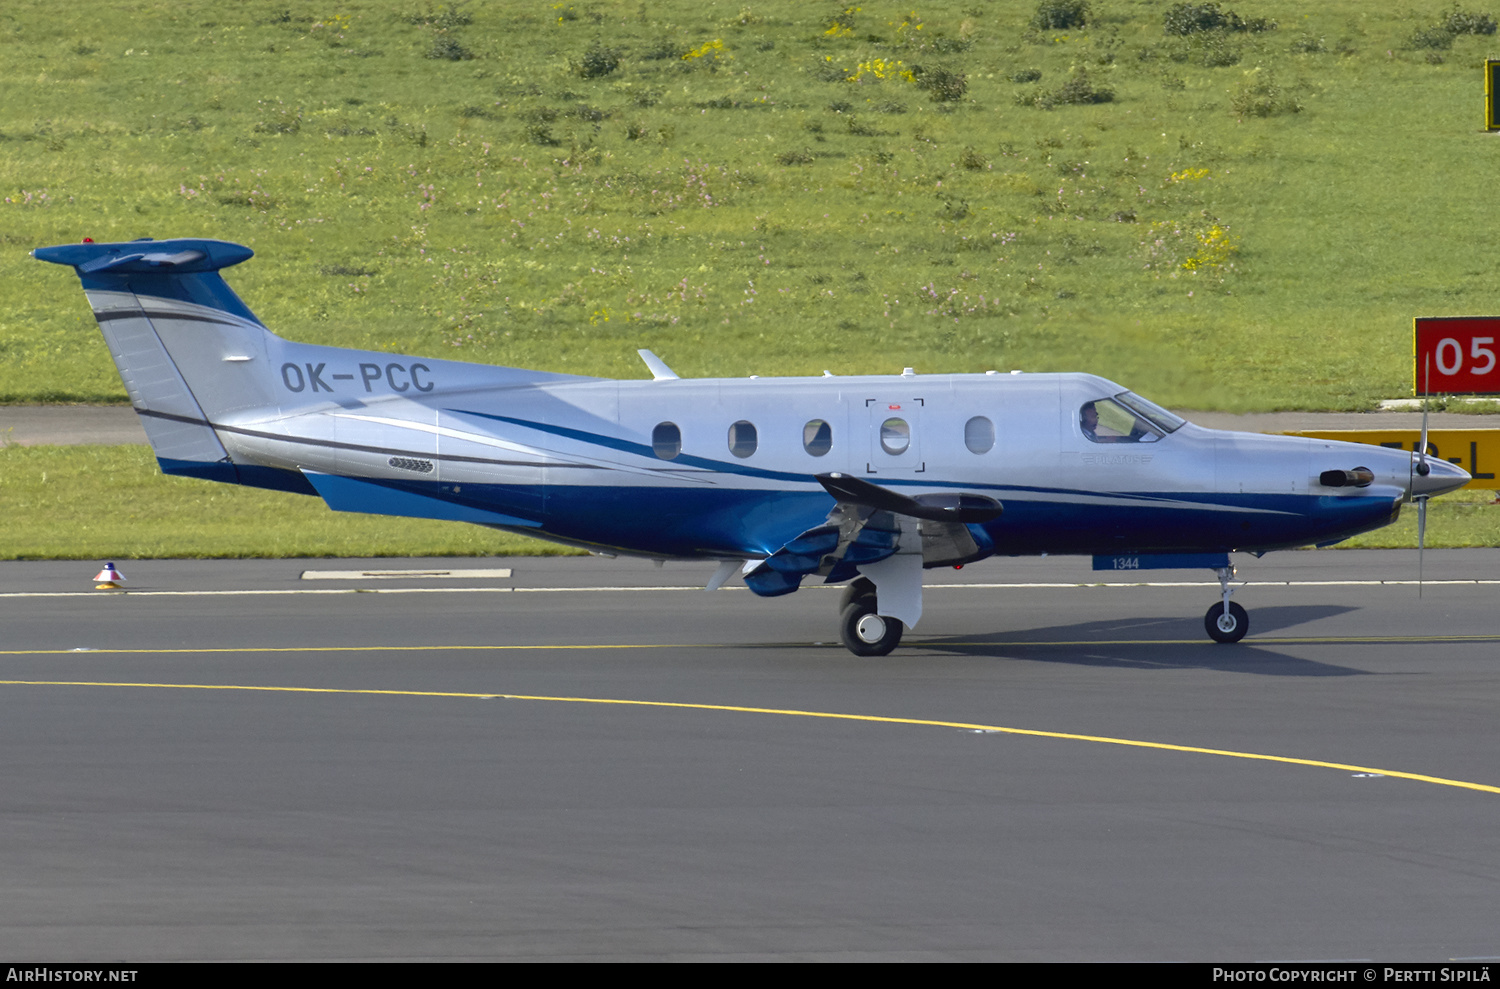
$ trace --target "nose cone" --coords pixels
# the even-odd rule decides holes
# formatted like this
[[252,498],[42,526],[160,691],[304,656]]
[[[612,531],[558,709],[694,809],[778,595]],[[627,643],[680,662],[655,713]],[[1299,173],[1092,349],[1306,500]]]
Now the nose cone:
[[1429,457],[1425,460],[1428,472],[1425,476],[1420,473],[1420,461],[1414,454],[1413,459],[1409,497],[1414,499],[1439,495],[1458,489],[1471,480],[1470,474],[1462,468],[1445,460]]

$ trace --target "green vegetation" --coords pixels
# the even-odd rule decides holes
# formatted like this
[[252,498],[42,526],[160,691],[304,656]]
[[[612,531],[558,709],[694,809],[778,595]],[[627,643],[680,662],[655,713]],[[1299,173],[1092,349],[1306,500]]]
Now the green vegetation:
[[477,526],[437,521],[334,513],[318,498],[161,475],[149,449],[143,446],[83,447],[0,447],[0,501],[7,522],[0,532],[0,559],[81,559],[202,557],[411,556],[541,555],[577,551]]
[[30,247],[84,238],[212,236],[250,244],[260,256],[229,274],[252,308],[282,334],[299,340],[605,375],[644,376],[633,349],[650,346],[686,375],[1076,368],[1108,375],[1166,404],[1215,409],[1358,408],[1408,391],[1410,317],[1491,311],[1493,233],[1481,219],[1493,139],[1480,132],[1481,60],[1492,42],[1493,16],[1427,0],[1398,8],[1352,0],[1305,5],[1273,0],[1168,5],[1144,0],[830,4],[585,2],[538,5],[349,0],[216,3],[181,0],[72,6],[13,0],[0,14],[0,401],[123,401],[123,392],[71,276],[25,257]]
[[[84,238],[210,236],[250,244],[260,256],[228,274],[252,308],[282,335],[311,342],[621,377],[645,376],[633,350],[650,346],[689,376],[1008,369],[1096,371],[1176,406],[1226,410],[1355,409],[1409,391],[1410,317],[1491,312],[1493,233],[1481,221],[1492,138],[1480,132],[1481,64],[1497,27],[1491,13],[1425,0],[1398,9],[1352,0],[1164,4],[1142,0],[786,5],[700,2],[519,4],[156,0],[78,7],[14,0],[0,9],[0,401],[124,401],[124,393],[71,274],[28,259],[29,248]],[[316,499],[160,477],[144,449],[0,449],[1,557],[543,552],[544,545],[470,526],[332,515]],[[1433,504],[1433,545],[1497,544],[1487,492]],[[1412,545],[1414,512],[1351,545]]]

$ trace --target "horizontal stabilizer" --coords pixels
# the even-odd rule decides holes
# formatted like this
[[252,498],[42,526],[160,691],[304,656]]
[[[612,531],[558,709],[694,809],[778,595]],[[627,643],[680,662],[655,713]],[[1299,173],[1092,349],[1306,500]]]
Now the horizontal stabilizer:
[[983,523],[1000,517],[1004,507],[992,497],[969,493],[945,493],[925,494],[912,498],[864,480],[840,473],[816,474],[817,479],[827,492],[841,503],[866,506],[874,509],[926,520],[942,522]]
[[244,246],[223,241],[200,239],[178,239],[157,241],[147,240],[118,243],[82,243],[38,248],[31,253],[38,260],[73,266],[82,274],[105,272],[112,274],[166,273],[179,274],[211,272],[240,263],[252,257],[254,251]]
[[394,487],[369,479],[361,479],[304,470],[304,475],[331,509],[339,511],[458,521],[495,526],[535,528],[541,525],[537,522],[425,495],[403,488]]

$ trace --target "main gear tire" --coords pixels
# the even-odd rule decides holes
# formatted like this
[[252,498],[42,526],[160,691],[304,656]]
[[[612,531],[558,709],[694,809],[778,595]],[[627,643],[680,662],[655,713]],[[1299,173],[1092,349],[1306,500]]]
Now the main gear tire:
[[840,623],[841,641],[852,654],[863,657],[884,656],[893,651],[900,642],[904,628],[903,622],[893,617],[882,617],[876,613],[876,604],[873,598],[863,597],[850,602],[842,611]]

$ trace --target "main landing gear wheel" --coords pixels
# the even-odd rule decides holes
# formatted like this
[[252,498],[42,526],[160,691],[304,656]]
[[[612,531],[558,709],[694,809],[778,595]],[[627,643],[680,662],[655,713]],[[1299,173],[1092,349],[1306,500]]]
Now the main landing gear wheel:
[[900,642],[904,626],[899,619],[879,616],[876,612],[876,604],[873,598],[863,597],[854,600],[845,607],[841,615],[840,630],[841,640],[848,650],[858,656],[884,656],[893,651]]
[[1230,602],[1226,613],[1223,603],[1214,603],[1205,615],[1205,627],[1209,636],[1217,643],[1234,643],[1240,641],[1248,631],[1248,615],[1244,608],[1236,603]]

